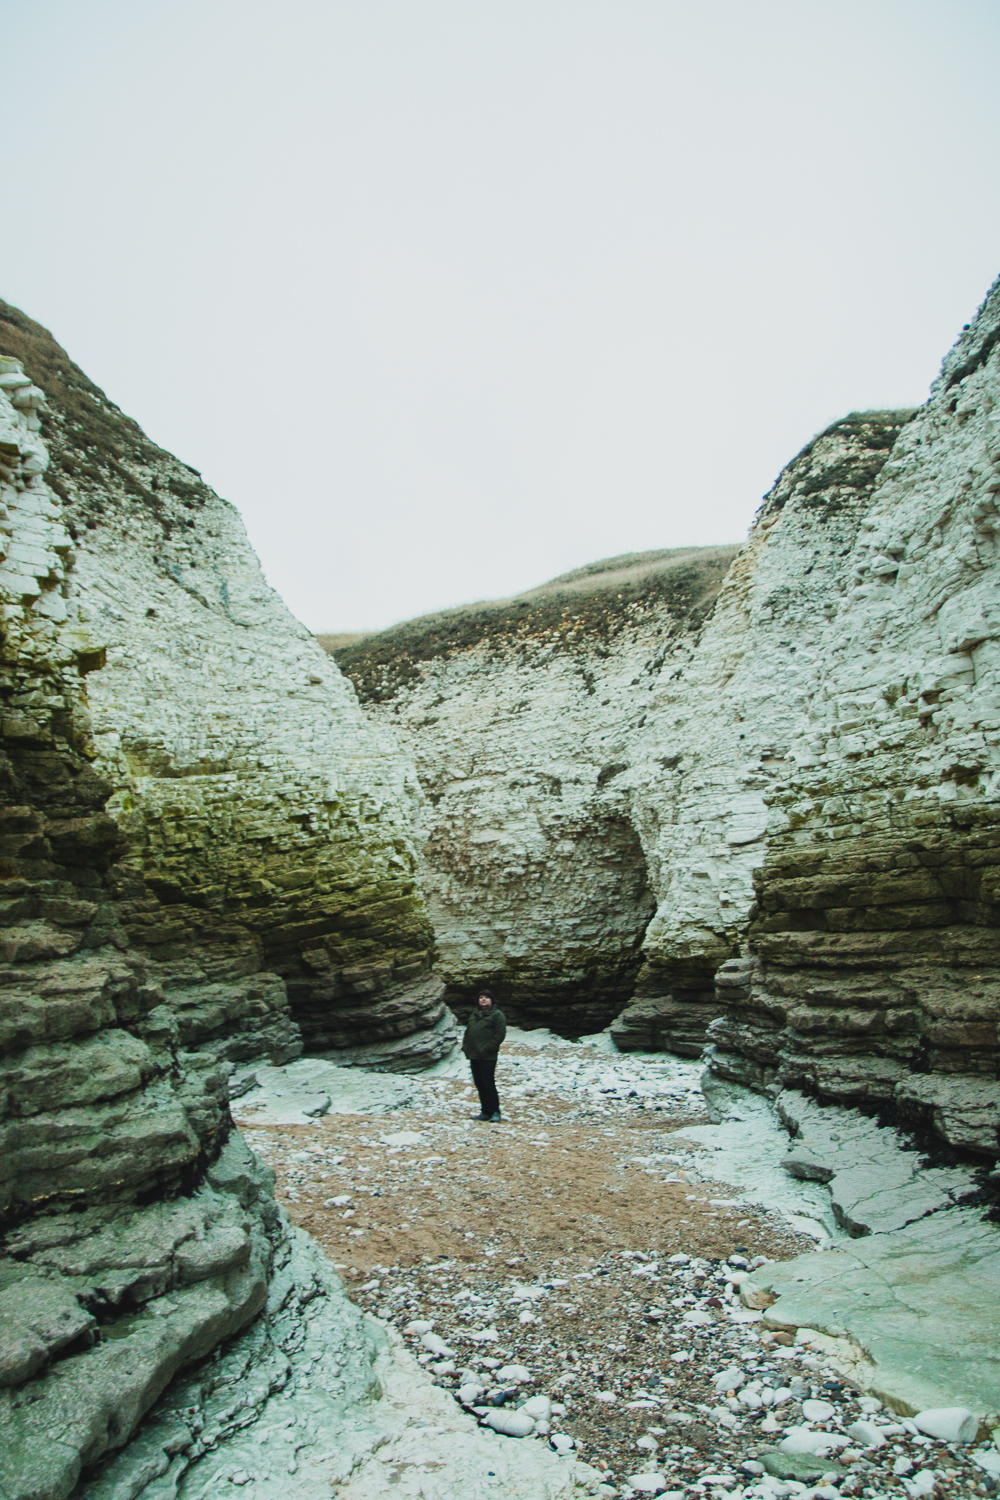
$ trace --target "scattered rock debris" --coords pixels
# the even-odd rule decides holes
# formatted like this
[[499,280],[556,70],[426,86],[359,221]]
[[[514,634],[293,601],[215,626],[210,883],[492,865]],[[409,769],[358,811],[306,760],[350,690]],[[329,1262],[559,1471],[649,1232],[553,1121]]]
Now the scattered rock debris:
[[746,1203],[699,1172],[699,1148],[675,1132],[704,1118],[695,1067],[667,1057],[622,1056],[532,1033],[504,1049],[499,1074],[507,1117],[499,1127],[473,1120],[477,1100],[463,1070],[421,1080],[410,1103],[383,1116],[332,1114],[307,1122],[245,1127],[252,1146],[278,1173],[278,1198],[333,1259],[356,1303],[400,1332],[434,1380],[496,1432],[549,1444],[557,1453],[587,1461],[606,1477],[605,1495],[732,1500],[899,1496],[901,1500],[997,1494],[1000,1453],[936,1439],[850,1388],[803,1337],[764,1330],[760,1313],[741,1306],[738,1287],[755,1266],[817,1247],[775,1211]]

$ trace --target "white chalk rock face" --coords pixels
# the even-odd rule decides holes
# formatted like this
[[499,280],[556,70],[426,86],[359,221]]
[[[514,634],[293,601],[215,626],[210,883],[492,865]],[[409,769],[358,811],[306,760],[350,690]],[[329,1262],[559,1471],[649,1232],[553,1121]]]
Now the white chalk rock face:
[[364,640],[337,653],[375,719],[397,730],[414,757],[425,793],[423,871],[447,980],[457,1000],[490,981],[515,1018],[581,1033],[613,1020],[616,1044],[699,1054],[708,1035],[714,1074],[752,1087],[805,1086],[826,1100],[891,1104],[962,1149],[998,1154],[1000,954],[994,942],[1000,834],[1000,294],[996,287],[946,360],[928,403],[918,411],[854,412],[813,439],[778,477],[742,550],[646,554],[598,563],[515,599],[448,612]]
[[[711,1028],[716,1075],[757,1085],[792,1084],[837,1102],[884,1103],[931,1125],[953,1146],[996,1157],[1000,1122],[997,1027],[1000,1016],[1000,953],[994,940],[1000,851],[1000,498],[1000,283],[946,359],[930,399],[900,431],[884,460],[819,611],[809,616],[783,602],[787,643],[781,660],[756,657],[784,727],[778,770],[768,794],[769,821],[749,933],[750,956],[726,964],[716,978],[721,1017]],[[774,554],[806,565],[805,549],[792,543],[803,511],[815,506],[819,517],[841,505],[842,470],[779,489],[763,516]]]
[[[97,769],[115,788],[109,807],[132,846],[118,881],[128,939],[163,968],[184,1046],[207,1046],[237,1063],[259,1056],[282,1062],[303,1048],[341,1049],[345,1059],[405,1070],[443,1056],[454,1042],[442,1003],[443,985],[429,970],[433,933],[418,889],[413,831],[420,788],[394,734],[367,721],[351,685],[265,581],[238,513],[187,466],[156,446],[79,371],[45,331],[25,321],[20,337],[28,358],[52,375],[45,416],[48,454],[39,437],[41,396],[12,360],[1,374],[22,430],[21,473],[46,473],[17,499],[19,535],[0,560],[0,581],[72,635],[84,673]],[[210,1001],[192,992],[208,978],[216,987]]]
[[[397,732],[415,760],[424,792],[422,873],[446,979],[456,1001],[489,980],[512,1019],[584,1032],[602,1028],[631,1000],[643,961],[642,945],[661,888],[656,834],[671,812],[678,754],[653,733],[652,718],[674,675],[690,661],[698,633],[737,548],[723,547],[667,551],[617,558],[571,573],[523,597],[418,620],[337,653],[374,719]],[[724,819],[743,838],[760,809],[749,810],[743,798]],[[654,812],[638,811],[637,799],[651,779],[657,786]],[[718,957],[729,956],[733,941],[722,939]],[[697,1053],[705,1023],[689,1045]]]
[[[3,796],[2,945],[4,1025],[0,1048],[0,1207],[6,1226],[0,1267],[0,1493],[25,1500],[65,1500],[85,1489],[90,1500],[202,1494],[222,1475],[266,1500],[338,1492],[362,1500],[386,1493],[386,1459],[432,1470],[442,1495],[547,1500],[596,1492],[599,1475],[536,1444],[511,1444],[477,1426],[400,1347],[349,1302],[326,1257],[276,1209],[273,1173],[258,1164],[229,1118],[226,1057],[291,1055],[302,1046],[281,975],[265,969],[268,903],[293,953],[310,952],[316,975],[338,968],[325,920],[290,931],[299,869],[321,901],[357,915],[371,945],[343,983],[354,1000],[397,1028],[395,1062],[413,1042],[413,1008],[396,960],[423,919],[404,889],[413,867],[392,792],[392,759],[339,688],[358,758],[332,762],[330,736],[316,734],[315,761],[369,794],[385,779],[385,844],[372,802],[338,800],[328,777],[320,804],[308,800],[313,752],[287,728],[296,706],[276,696],[271,736],[262,685],[245,702],[262,735],[254,760],[237,727],[243,692],[221,659],[239,637],[211,634],[212,598],[174,616],[169,590],[142,600],[142,587],[162,587],[145,551],[154,517],[164,542],[189,498],[210,524],[224,508],[114,410],[37,324],[0,302],[0,774]],[[231,719],[236,759],[224,769],[181,758],[186,739],[197,757],[202,717]],[[240,840],[257,908],[233,912],[212,893],[220,850],[234,879]],[[184,631],[198,637],[210,684],[192,654],[171,681],[167,659]],[[139,608],[156,610],[162,638],[143,653]],[[86,698],[106,737],[119,737],[98,763]],[[163,781],[176,784],[168,815],[150,815]],[[282,786],[302,823],[303,843],[289,836]],[[53,379],[49,412],[24,365]],[[118,773],[118,820],[107,812],[113,789],[94,763]],[[321,804],[338,834],[307,834]],[[121,690],[98,694],[96,681],[113,670]],[[86,590],[77,588],[76,558],[88,553]],[[235,526],[229,536],[239,566],[246,546]],[[115,539],[121,543],[122,577],[110,565]],[[143,749],[144,724],[162,738]]]
[[423,877],[442,953],[442,968],[457,1000],[490,980],[517,1018],[583,1032],[605,1025],[631,1001],[613,1032],[620,1047],[663,1047],[696,1057],[718,1008],[713,979],[721,962],[739,953],[753,899],[752,872],[764,859],[771,800],[789,767],[792,747],[809,728],[802,685],[822,675],[821,635],[840,598],[844,560],[871,505],[872,487],[910,413],[872,413],[835,424],[792,462],[768,497],[746,548],[691,549],[610,559],[559,579],[517,599],[414,621],[337,653],[374,718],[398,731],[416,763],[425,792]]

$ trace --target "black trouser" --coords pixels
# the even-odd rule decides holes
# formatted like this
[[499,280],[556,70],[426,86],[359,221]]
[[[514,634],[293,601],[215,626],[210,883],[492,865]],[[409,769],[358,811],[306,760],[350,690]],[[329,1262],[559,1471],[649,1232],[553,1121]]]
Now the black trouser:
[[482,1114],[487,1117],[499,1112],[499,1099],[495,1083],[496,1058],[470,1060],[472,1075],[480,1100]]

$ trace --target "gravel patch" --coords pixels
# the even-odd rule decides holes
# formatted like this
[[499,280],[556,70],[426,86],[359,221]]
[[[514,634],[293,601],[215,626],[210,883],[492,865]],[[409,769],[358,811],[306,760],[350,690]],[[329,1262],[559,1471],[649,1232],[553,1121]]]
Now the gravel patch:
[[742,1201],[737,1189],[709,1179],[705,1147],[677,1136],[679,1128],[705,1123],[695,1065],[661,1057],[617,1056],[536,1033],[516,1037],[503,1051],[498,1077],[506,1118],[499,1126],[475,1122],[476,1098],[461,1068],[421,1081],[412,1102],[385,1117],[331,1113],[307,1123],[244,1128],[252,1146],[277,1172],[279,1199],[330,1255],[356,1303],[400,1332],[433,1379],[485,1424],[517,1441],[543,1442],[602,1471],[609,1495],[659,1494],[754,1500],[786,1495],[935,1497],[996,1494],[995,1449],[936,1439],[852,1390],[809,1343],[762,1329],[761,1314],[741,1306],[738,1287],[751,1268],[818,1247],[775,1209]]

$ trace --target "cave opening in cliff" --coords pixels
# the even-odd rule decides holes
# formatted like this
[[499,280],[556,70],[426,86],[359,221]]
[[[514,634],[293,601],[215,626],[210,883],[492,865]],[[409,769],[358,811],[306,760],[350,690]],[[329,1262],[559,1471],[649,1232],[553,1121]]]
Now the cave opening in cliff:
[[530,1029],[544,1027],[570,1040],[605,1029],[632,1000],[642,963],[642,942],[655,908],[645,856],[637,832],[627,818],[616,814],[591,819],[564,838],[559,863],[548,861],[536,880],[526,877],[515,901],[504,901],[502,947],[496,946],[497,962],[484,964],[482,972],[450,979],[446,998],[461,1020],[466,1016],[479,990],[488,984],[512,1023]]

